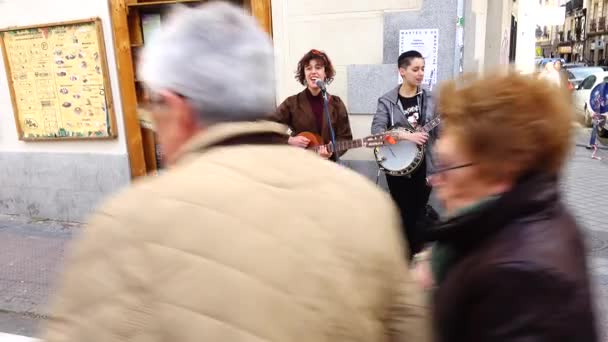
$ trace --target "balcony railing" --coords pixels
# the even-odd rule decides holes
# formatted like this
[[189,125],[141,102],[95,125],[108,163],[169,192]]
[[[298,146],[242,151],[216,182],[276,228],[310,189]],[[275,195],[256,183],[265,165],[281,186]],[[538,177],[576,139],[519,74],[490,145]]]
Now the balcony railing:
[[590,27],[589,32],[596,32],[597,30],[597,22],[594,20],[593,19],[590,23]]
[[602,32],[606,30],[606,17],[600,17],[597,29],[598,32]]

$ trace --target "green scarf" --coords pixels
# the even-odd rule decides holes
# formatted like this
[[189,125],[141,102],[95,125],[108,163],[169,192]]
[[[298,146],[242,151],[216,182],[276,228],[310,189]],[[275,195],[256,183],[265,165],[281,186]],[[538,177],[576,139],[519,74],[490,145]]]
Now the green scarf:
[[[431,259],[431,267],[435,282],[436,285],[441,285],[444,280],[447,273],[459,256],[457,251],[448,243],[442,242],[436,242],[432,248]],[[448,221],[455,218],[470,214],[485,206],[489,203],[499,198],[499,195],[493,195],[485,198],[469,206],[463,207],[452,214],[444,218],[444,221]]]

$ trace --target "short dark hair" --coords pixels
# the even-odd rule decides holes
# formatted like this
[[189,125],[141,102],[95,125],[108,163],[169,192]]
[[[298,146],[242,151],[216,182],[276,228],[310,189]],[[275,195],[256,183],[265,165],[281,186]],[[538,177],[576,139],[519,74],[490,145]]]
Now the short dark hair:
[[401,68],[407,68],[411,63],[413,59],[419,58],[424,59],[424,58],[420,52],[414,50],[410,50],[403,53],[399,56],[398,61],[398,67]]
[[305,69],[311,60],[315,59],[321,63],[325,67],[325,71],[326,77],[325,82],[328,84],[332,82],[335,76],[335,70],[331,61],[325,52],[314,49],[312,49],[303,56],[298,63],[297,69],[295,75],[295,79],[303,85],[306,85]]

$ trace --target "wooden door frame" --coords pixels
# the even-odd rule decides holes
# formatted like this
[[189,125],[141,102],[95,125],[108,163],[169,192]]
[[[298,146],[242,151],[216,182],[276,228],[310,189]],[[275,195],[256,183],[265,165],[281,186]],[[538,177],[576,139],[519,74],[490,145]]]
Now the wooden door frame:
[[137,109],[138,106],[135,83],[135,73],[132,61],[131,41],[130,37],[128,21],[128,8],[127,4],[135,1],[131,0],[109,0],[110,12],[114,42],[114,48],[118,74],[120,92],[128,155],[130,167],[131,179],[146,175],[146,165],[140,124]]
[[[137,0],[108,0],[112,25],[113,41],[118,74],[122,109],[131,176],[131,180],[148,174],[144,152],[144,143],[137,111],[138,103],[135,82],[135,72],[133,63],[128,20],[128,3],[137,3]],[[272,37],[272,23],[271,0],[243,0],[244,5],[257,20],[263,29]]]
[[250,11],[252,15],[256,18],[263,29],[272,37],[272,9],[271,4],[272,0],[245,0],[246,5]]

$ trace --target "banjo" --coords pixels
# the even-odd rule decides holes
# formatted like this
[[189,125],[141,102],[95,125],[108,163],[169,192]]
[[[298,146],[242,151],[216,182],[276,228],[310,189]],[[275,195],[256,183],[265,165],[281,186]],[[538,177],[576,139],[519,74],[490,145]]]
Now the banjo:
[[[408,140],[400,140],[394,145],[387,144],[375,147],[374,154],[380,170],[392,176],[407,176],[414,172],[421,164],[424,159],[424,145],[420,146]],[[396,135],[400,132],[414,133],[415,132],[429,132],[440,124],[440,118],[436,117],[420,128],[415,130],[411,128],[403,127],[398,127],[388,131],[396,133],[390,135]]]

